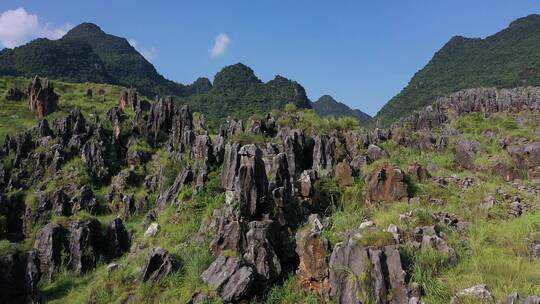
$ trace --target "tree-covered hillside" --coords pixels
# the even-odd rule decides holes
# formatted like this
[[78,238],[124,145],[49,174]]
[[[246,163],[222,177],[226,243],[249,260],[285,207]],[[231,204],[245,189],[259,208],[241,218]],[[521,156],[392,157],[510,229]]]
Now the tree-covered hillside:
[[477,87],[495,87],[507,88],[519,86],[531,86],[540,85],[540,32],[540,15],[535,14],[516,20],[506,29],[484,39],[471,39],[457,36],[451,39],[442,49],[438,51],[427,65],[414,75],[407,87],[391,100],[380,110],[375,118],[382,125],[387,125],[426,105],[433,103],[439,97],[463,89]]
[[324,95],[319,98],[316,102],[312,103],[312,106],[317,113],[322,116],[333,116],[337,117],[350,116],[354,117],[364,124],[369,121],[373,118],[371,116],[357,109],[352,109],[345,104],[337,101],[330,95]]
[[180,103],[187,104],[194,110],[205,114],[211,127],[215,127],[229,116],[245,119],[254,114],[265,114],[273,109],[282,109],[286,104],[291,103],[295,105],[299,108],[311,108],[310,102],[306,95],[305,89],[298,83],[278,75],[272,80],[265,83],[260,80],[254,73],[252,69],[242,63],[238,63],[224,68],[214,76],[214,84],[211,90],[205,93],[200,94],[196,94],[180,99]]
[[206,91],[209,87],[209,81],[205,79],[200,79],[192,85],[182,85],[166,79],[156,71],[153,65],[144,58],[126,39],[105,33],[97,25],[90,23],[82,23],[71,30],[61,39],[53,41],[46,39],[38,39],[20,47],[12,49],[5,49],[0,52],[0,75],[6,75],[32,77],[36,75],[72,82],[90,82],[107,83],[136,88],[148,97],[156,94],[185,96],[202,91]]

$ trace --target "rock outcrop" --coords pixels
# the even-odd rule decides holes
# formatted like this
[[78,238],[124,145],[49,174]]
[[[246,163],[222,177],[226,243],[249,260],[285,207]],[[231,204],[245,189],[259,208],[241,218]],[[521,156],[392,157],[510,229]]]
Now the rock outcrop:
[[11,88],[7,90],[5,94],[5,99],[9,101],[21,101],[27,97],[26,93],[17,88]]
[[456,145],[456,150],[455,159],[458,165],[466,169],[474,169],[475,166],[474,163],[476,151],[479,144],[477,141],[460,138]]
[[299,264],[297,272],[301,279],[303,285],[307,288],[315,290],[324,296],[327,293],[329,288],[328,275],[328,263],[330,253],[328,240],[322,234],[322,224],[317,215],[311,215],[307,225],[296,233],[296,252],[299,257]]
[[63,252],[69,252],[68,233],[66,229],[57,224],[49,223],[39,230],[36,234],[36,240],[34,244],[34,250],[35,250],[39,260],[39,268],[41,271],[44,278],[50,279],[53,274],[57,272],[61,265],[68,261],[63,261]]
[[101,233],[101,224],[96,220],[83,221],[73,222],[70,227],[70,266],[73,271],[81,273],[85,273],[96,268],[97,262],[101,255],[103,241]]
[[136,90],[137,89],[131,88],[123,90],[120,96],[119,101],[119,107],[123,110],[129,109],[136,110],[136,109],[138,102],[138,94]]
[[329,279],[330,281],[330,298],[339,303],[364,303],[368,302],[381,303],[408,303],[413,296],[413,291],[409,288],[405,271],[406,267],[401,257],[401,252],[399,247],[393,245],[384,247],[379,249],[362,247],[354,244],[351,240],[336,244],[331,256],[329,265],[330,269]]
[[401,170],[395,166],[388,164],[386,164],[367,174],[365,181],[364,195],[365,203],[369,205],[374,203],[399,201],[408,197],[408,186],[405,180],[405,176]]
[[31,83],[28,88],[28,106],[29,110],[33,112],[40,118],[44,117],[55,111],[58,105],[58,101],[59,97],[54,91],[54,87],[52,82],[47,79],[43,79],[36,76]]
[[129,251],[130,243],[130,237],[120,218],[115,218],[109,225],[106,232],[105,239],[105,246],[104,250],[105,256],[108,260],[112,260],[121,256],[125,253]]
[[0,254],[0,267],[3,271],[0,271],[0,303],[31,303],[38,302],[38,290],[37,285],[41,277],[38,258],[35,251],[22,252],[20,251],[13,251]]
[[172,259],[169,254],[165,249],[161,248],[153,248],[147,255],[142,269],[139,278],[139,282],[153,281],[157,281],[161,280],[167,276],[171,272],[173,268],[173,264]]
[[210,267],[201,274],[201,279],[207,284],[218,291],[222,299],[227,303],[236,302],[250,297],[254,291],[255,275],[253,269],[248,266],[242,265],[241,261],[238,258],[221,255],[210,265]]

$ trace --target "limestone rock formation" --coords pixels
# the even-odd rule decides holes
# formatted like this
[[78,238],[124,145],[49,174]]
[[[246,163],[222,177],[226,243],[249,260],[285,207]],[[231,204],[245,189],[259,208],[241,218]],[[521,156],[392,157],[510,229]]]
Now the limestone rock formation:
[[43,79],[36,76],[31,83],[28,88],[28,106],[29,110],[33,112],[40,118],[44,117],[55,111],[58,105],[58,101],[59,97],[54,91],[54,87],[51,81],[47,79]]
[[69,252],[68,239],[68,234],[66,229],[57,224],[49,223],[39,230],[36,235],[36,240],[34,244],[34,249],[39,257],[39,268],[41,271],[44,278],[50,279],[55,272],[57,272],[63,262],[62,259],[62,252]]
[[202,273],[201,278],[204,282],[217,290],[223,300],[228,303],[233,302],[237,302],[243,299],[248,299],[254,291],[255,274],[251,267],[243,265],[238,258],[221,255],[210,265],[210,267]]
[[304,286],[311,289],[315,290],[324,295],[328,292],[329,285],[328,278],[328,262],[330,253],[328,240],[322,234],[322,225],[317,215],[311,215],[307,225],[296,233],[296,251],[300,260],[297,272],[301,279]]
[[35,251],[23,252],[19,251],[9,252],[0,254],[0,279],[0,303],[31,303],[38,302],[38,285],[41,275],[39,267],[39,261]]
[[86,221],[81,221],[73,222],[70,227],[70,266],[73,271],[84,273],[94,269],[100,256],[101,256],[103,239],[101,233],[101,224],[96,220],[90,220]]
[[130,244],[130,237],[124,225],[123,226],[123,222],[120,218],[116,218],[108,225],[105,237],[105,245],[104,252],[106,259],[111,260],[117,258],[121,256],[129,250]]
[[9,101],[20,101],[26,98],[28,96],[24,92],[17,88],[11,88],[7,90],[5,94],[5,99]]
[[405,177],[402,171],[394,165],[386,164],[369,173],[366,177],[365,181],[364,196],[365,202],[368,204],[383,202],[391,202],[400,200],[408,197],[408,185],[406,184]]
[[461,138],[457,143],[456,148],[455,161],[461,166],[466,169],[474,169],[474,163],[476,150],[479,145],[478,141],[473,140],[469,140]]
[[135,110],[138,103],[138,94],[136,90],[137,89],[131,88],[129,89],[124,89],[121,94],[119,100],[119,107],[123,110],[130,109]]
[[172,259],[169,254],[165,249],[157,247],[150,250],[145,259],[143,267],[139,276],[139,282],[145,282],[150,280],[153,281],[158,281],[164,278],[172,271],[173,267]]
[[330,297],[338,303],[349,304],[363,303],[373,301],[376,303],[408,303],[412,296],[412,292],[408,285],[405,269],[404,261],[402,260],[399,247],[393,245],[384,247],[380,249],[363,247],[353,244],[350,240],[336,245],[331,255],[329,264],[330,270],[329,278],[330,280]]

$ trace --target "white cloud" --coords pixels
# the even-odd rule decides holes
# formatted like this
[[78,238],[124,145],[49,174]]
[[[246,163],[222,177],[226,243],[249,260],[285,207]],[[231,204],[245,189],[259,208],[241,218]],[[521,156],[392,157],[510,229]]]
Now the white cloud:
[[215,58],[221,55],[225,52],[227,47],[230,43],[230,39],[227,34],[223,33],[221,33],[215,38],[215,42],[213,47],[209,50],[209,54],[211,58]]
[[158,54],[158,50],[156,47],[146,48],[139,48],[139,45],[137,40],[133,39],[128,39],[129,44],[133,47],[147,60],[151,62],[157,58]]
[[43,37],[51,39],[58,39],[67,33],[67,31],[74,26],[67,24],[58,28],[54,28],[48,23],[42,23],[37,15],[28,13],[24,8],[19,8],[14,10],[8,10],[0,14],[0,43],[3,47],[12,48],[18,46],[36,38]]

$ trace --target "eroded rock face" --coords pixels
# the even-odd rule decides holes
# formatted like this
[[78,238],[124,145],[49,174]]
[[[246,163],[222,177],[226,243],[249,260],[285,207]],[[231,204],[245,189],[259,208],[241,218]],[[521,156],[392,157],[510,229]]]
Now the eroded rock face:
[[138,95],[136,89],[132,88],[128,89],[123,90],[120,96],[119,101],[119,107],[123,110],[125,110],[129,108],[133,110],[135,110],[138,103]]
[[457,255],[454,249],[450,247],[446,241],[442,236],[440,231],[434,226],[425,226],[423,227],[416,227],[413,232],[413,245],[417,248],[432,248],[437,250],[445,254],[449,258],[451,262],[456,263],[457,261]]
[[262,280],[270,280],[278,278],[281,273],[281,266],[280,261],[275,252],[270,240],[271,236],[271,231],[272,221],[251,221],[248,226],[248,230],[246,234],[246,241],[247,245],[243,257],[247,264],[254,268],[257,275],[261,277]]
[[322,225],[318,216],[311,215],[308,225],[296,233],[296,251],[300,260],[297,273],[300,277],[304,286],[317,291],[322,294],[326,293],[329,287],[328,282],[328,261],[330,252],[329,248],[329,244],[327,240],[322,234]]
[[254,291],[255,275],[253,270],[251,267],[243,265],[239,259],[235,257],[220,255],[210,266],[207,270],[202,273],[201,278],[204,282],[217,290],[224,302],[228,303],[233,302],[237,302],[243,299],[248,299]]
[[296,130],[291,130],[284,135],[284,152],[286,153],[289,167],[289,174],[294,177],[297,177],[300,172],[309,167],[310,159],[311,152],[309,148],[304,135],[302,131]]
[[242,214],[254,217],[258,216],[264,211],[266,196],[268,189],[268,183],[264,164],[261,158],[261,150],[255,145],[244,145],[238,153],[241,156],[239,169],[235,181],[235,197],[238,201]]
[[501,160],[497,160],[491,165],[490,170],[491,173],[494,174],[501,176],[507,181],[512,181],[516,179],[520,179],[523,177],[522,176],[521,172],[512,166]]
[[516,292],[514,292],[504,299],[504,300],[499,302],[499,303],[504,304],[540,304],[540,296],[532,295],[534,296],[523,296],[519,294]]
[[17,88],[11,88],[7,90],[5,94],[5,99],[9,101],[20,101],[26,98],[26,93]]
[[406,267],[403,263],[401,256],[399,247],[393,245],[384,247],[380,249],[361,247],[354,244],[349,241],[336,244],[334,249],[330,258],[330,272],[329,276],[330,280],[330,298],[339,303],[350,304],[364,303],[371,300],[375,303],[408,303],[410,298],[408,284],[405,271]]
[[464,289],[460,291],[451,299],[450,304],[456,304],[461,303],[462,300],[467,298],[471,299],[475,299],[486,303],[490,303],[494,302],[493,297],[485,284],[480,284]]
[[223,168],[221,176],[221,185],[223,189],[230,191],[234,190],[235,177],[238,171],[240,164],[240,154],[239,156],[240,144],[236,142],[234,143],[229,143],[225,145],[223,161]]
[[120,218],[116,218],[108,225],[105,237],[105,244],[104,253],[107,260],[111,260],[117,258],[121,256],[125,253],[129,251],[130,245],[130,238],[128,233]]
[[476,140],[469,140],[461,138],[457,143],[456,148],[455,161],[456,159],[457,164],[466,169],[474,169],[474,163],[476,151],[479,144]]
[[409,166],[408,170],[408,174],[412,179],[413,180],[417,182],[421,182],[431,177],[431,175],[427,169],[421,165],[416,162],[415,162]]
[[369,162],[373,162],[378,160],[388,158],[388,153],[378,146],[373,144],[370,144],[368,148],[366,153],[368,158]]
[[350,165],[349,164],[348,160],[345,159],[336,166],[334,174],[340,186],[343,187],[351,186],[353,183],[353,171]]
[[184,187],[185,186],[193,181],[194,176],[193,172],[190,167],[185,167],[177,176],[173,184],[163,193],[157,198],[156,204],[160,209],[164,209],[167,205],[171,203],[176,204],[174,201],[178,196]]
[[529,179],[540,179],[540,142],[527,142],[525,143],[515,143],[510,145],[506,148],[513,160],[516,165],[516,167],[527,172]]
[[29,110],[33,112],[40,118],[44,117],[55,111],[57,107],[58,103],[59,96],[54,92],[54,87],[51,81],[50,82],[47,78],[43,79],[36,76],[31,83],[28,88],[28,106]]
[[318,179],[317,172],[318,171],[312,170],[306,170],[302,172],[298,181],[299,191],[300,195],[305,198],[308,198],[312,196],[314,192],[314,184],[317,179]]
[[387,164],[371,172],[366,176],[364,192],[365,203],[370,204],[384,202],[391,202],[400,200],[408,197],[408,187],[405,181],[405,177],[402,171],[395,166]]
[[0,267],[3,271],[0,271],[0,302],[5,303],[32,303],[37,300],[38,292],[37,285],[41,276],[39,268],[39,261],[35,251],[22,252],[17,251],[12,253],[8,252],[0,255]]
[[81,158],[95,178],[100,179],[105,179],[108,175],[108,168],[105,162],[105,158],[103,148],[103,146],[95,140],[90,140],[82,147]]
[[121,107],[112,107],[112,108],[108,110],[107,115],[106,115],[108,120],[112,123],[113,127],[113,137],[117,142],[120,138],[120,137],[122,130],[122,126],[123,122],[125,119],[125,115]]
[[103,241],[101,233],[101,226],[98,220],[89,220],[87,221],[83,221],[73,222],[70,227],[71,236],[70,237],[70,266],[72,270],[81,273],[85,273],[95,268],[102,251],[102,243]]
[[155,248],[150,250],[145,259],[144,265],[142,269],[139,277],[139,281],[141,282],[150,281],[148,280],[156,281],[161,280],[167,276],[173,269],[173,265],[172,260],[169,254],[165,249],[161,248]]
[[34,249],[39,257],[39,266],[44,278],[50,279],[54,273],[58,271],[62,263],[62,252],[69,252],[67,230],[58,224],[50,223],[39,230],[36,234],[36,240],[34,244]]

